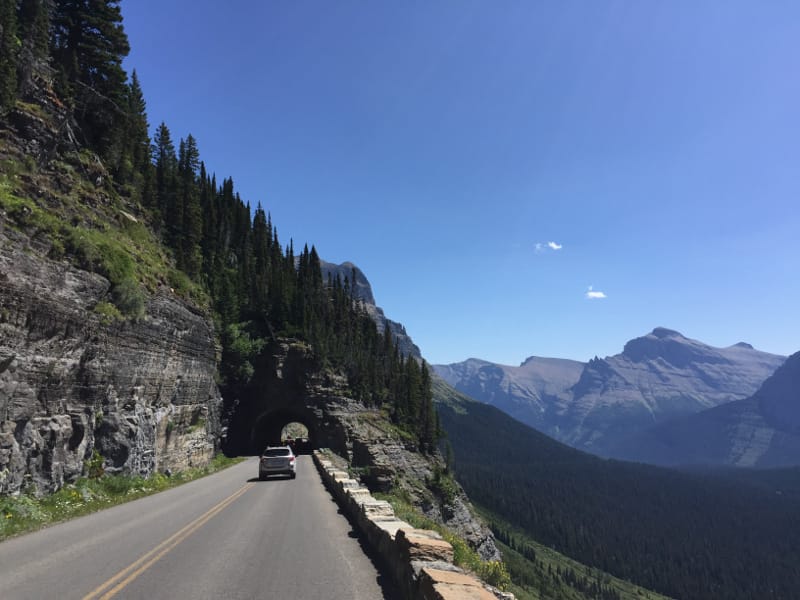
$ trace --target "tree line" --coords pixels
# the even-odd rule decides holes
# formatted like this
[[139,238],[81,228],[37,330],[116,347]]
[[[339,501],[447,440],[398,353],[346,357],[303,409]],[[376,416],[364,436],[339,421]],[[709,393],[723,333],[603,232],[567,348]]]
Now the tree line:
[[255,209],[236,192],[231,177],[219,182],[201,159],[197,141],[191,134],[176,141],[165,123],[159,124],[151,140],[145,98],[135,70],[129,77],[121,64],[129,49],[118,0],[0,0],[0,114],[8,111],[45,80],[58,103],[64,106],[77,141],[97,154],[105,164],[119,193],[138,203],[149,216],[148,223],[174,257],[175,264],[188,280],[206,289],[223,344],[220,370],[223,386],[244,386],[251,380],[257,356],[277,337],[294,337],[310,343],[321,367],[344,371],[354,396],[369,406],[386,407],[394,422],[415,437],[424,451],[434,451],[439,434],[439,425],[433,405],[430,374],[426,364],[401,353],[387,326],[382,333],[355,295],[355,276],[323,280],[320,259],[314,246],[296,250],[292,241],[282,245],[270,216],[259,203]]

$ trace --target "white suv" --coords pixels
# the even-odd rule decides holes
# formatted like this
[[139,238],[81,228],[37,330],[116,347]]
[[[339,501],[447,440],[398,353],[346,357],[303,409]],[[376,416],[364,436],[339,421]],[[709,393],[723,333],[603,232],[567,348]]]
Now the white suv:
[[259,463],[259,479],[263,481],[270,475],[275,474],[288,474],[293,480],[296,476],[296,458],[292,450],[289,446],[268,446],[261,455]]

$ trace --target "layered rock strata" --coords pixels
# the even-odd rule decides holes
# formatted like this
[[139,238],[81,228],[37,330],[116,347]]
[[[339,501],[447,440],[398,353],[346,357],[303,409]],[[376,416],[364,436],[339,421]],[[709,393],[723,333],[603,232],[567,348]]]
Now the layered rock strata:
[[110,323],[93,309],[108,298],[109,283],[104,277],[46,258],[47,247],[38,247],[36,241],[7,227],[0,214],[0,494],[23,491],[51,492],[86,472],[86,464],[98,451],[106,471],[148,475],[155,471],[178,470],[205,463],[213,456],[219,435],[219,411],[221,400],[213,377],[216,371],[214,335],[209,322],[165,289],[148,298],[145,317],[139,321],[121,320]]

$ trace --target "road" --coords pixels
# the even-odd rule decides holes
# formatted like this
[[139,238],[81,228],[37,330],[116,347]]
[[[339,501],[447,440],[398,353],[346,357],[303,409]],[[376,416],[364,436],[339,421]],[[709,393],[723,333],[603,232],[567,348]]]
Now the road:
[[0,543],[0,596],[3,600],[80,599],[232,599],[369,600],[399,597],[365,552],[357,536],[323,485],[310,456],[299,456],[296,480],[271,478],[264,482],[257,482],[257,459],[252,458],[220,472],[167,491]]

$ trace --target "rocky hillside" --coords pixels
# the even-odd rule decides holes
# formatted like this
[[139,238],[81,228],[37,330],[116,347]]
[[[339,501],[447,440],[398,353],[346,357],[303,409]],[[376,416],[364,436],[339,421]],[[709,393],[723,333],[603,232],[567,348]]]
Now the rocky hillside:
[[616,456],[638,455],[645,462],[667,465],[716,464],[767,468],[800,465],[800,352],[789,357],[752,397],[732,402],[660,425],[620,442],[618,447],[611,448],[611,453]]
[[363,303],[364,308],[376,323],[381,334],[387,326],[388,327],[399,349],[404,355],[421,358],[421,353],[419,348],[413,341],[402,324],[387,318],[384,313],[383,309],[377,306],[371,286],[364,272],[350,261],[337,265],[329,262],[321,261],[323,277],[326,281],[329,276],[334,280],[337,276],[342,280],[352,281],[354,273],[356,287],[354,296]]
[[456,482],[449,480],[450,486],[445,494],[434,483],[443,466],[439,453],[423,454],[413,437],[392,423],[386,407],[379,408],[369,407],[353,399],[345,377],[318,366],[312,347],[297,340],[278,339],[265,349],[264,360],[250,386],[236,401],[229,423],[227,443],[232,452],[245,454],[256,452],[270,441],[271,427],[278,436],[284,424],[295,421],[306,425],[313,446],[328,448],[347,459],[349,466],[373,492],[389,493],[405,499],[431,519],[444,525],[469,542],[485,560],[499,559],[499,554],[490,531],[472,512],[468,499]]
[[98,452],[105,460],[107,470],[146,474],[159,470],[179,469],[208,462],[218,445],[220,397],[215,383],[216,351],[212,323],[192,302],[178,296],[173,270],[148,228],[137,218],[138,208],[115,191],[99,158],[76,144],[67,112],[44,83],[0,120],[0,409],[0,494],[24,490],[48,492],[85,473],[85,462]]
[[[650,333],[627,343],[622,353],[605,359],[596,358],[585,364],[557,359],[530,358],[518,367],[503,366],[473,359],[453,365],[434,365],[435,371],[457,389],[479,400],[498,407],[520,420],[565,443],[601,455],[607,455],[624,437],[662,422],[750,396],[786,358],[758,351],[743,342],[727,348],[714,348],[665,328],[657,328]],[[623,457],[634,460],[641,459],[632,445]]]

